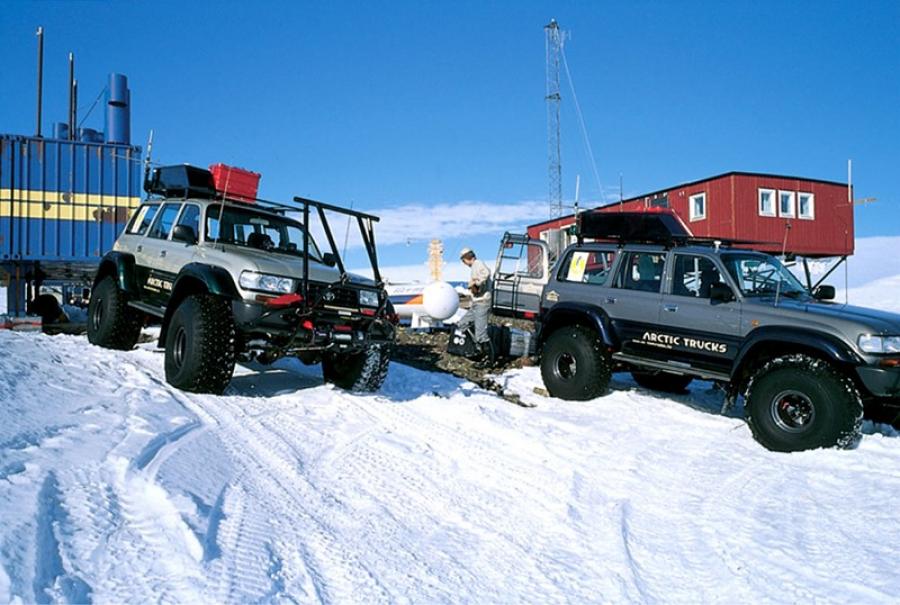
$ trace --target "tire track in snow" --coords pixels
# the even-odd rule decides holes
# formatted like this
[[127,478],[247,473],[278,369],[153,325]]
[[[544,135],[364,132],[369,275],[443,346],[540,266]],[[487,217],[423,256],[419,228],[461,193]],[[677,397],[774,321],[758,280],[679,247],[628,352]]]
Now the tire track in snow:
[[[287,443],[262,425],[259,418],[245,414],[241,408],[246,398],[190,397],[172,389],[172,395],[206,423],[217,426],[217,433],[239,471],[236,483],[253,492],[253,500],[269,510],[266,521],[270,537],[278,535],[280,540],[297,548],[305,570],[282,570],[281,576],[306,575],[313,592],[328,601],[345,602],[389,602],[388,594],[357,556],[344,545],[329,520],[333,516],[330,509],[337,504],[325,494],[320,493],[297,468],[297,459]],[[223,559],[232,555],[223,551]],[[225,599],[230,601],[234,595],[230,594]],[[298,580],[302,586],[308,582]]]
[[49,603],[60,600],[75,603],[91,603],[92,588],[78,575],[67,571],[64,559],[64,547],[60,540],[61,536],[72,532],[68,514],[62,506],[59,485],[55,473],[51,472],[45,478],[38,496],[35,545],[35,566],[33,584],[34,602],[39,603]]
[[[811,461],[810,455],[847,455],[847,452],[818,450],[809,454],[792,455],[770,454],[775,460],[758,460],[741,466],[737,472],[722,478],[717,487],[702,500],[701,514],[705,516],[723,508],[738,511],[741,524],[728,526],[727,531],[714,532],[710,542],[745,586],[781,586],[786,600],[797,602],[831,601],[831,590],[822,586],[821,579],[826,576],[840,583],[844,594],[853,593],[857,602],[896,603],[896,587],[878,587],[878,578],[858,577],[870,566],[859,560],[848,566],[848,561],[854,559],[853,546],[858,546],[863,531],[860,525],[878,522],[875,517],[848,518],[834,515],[827,506],[818,504],[821,496],[835,481],[826,475],[813,482],[792,472],[798,457]],[[759,495],[783,493],[783,484],[800,480],[805,483],[804,498],[771,499]],[[767,545],[764,551],[746,546],[754,543]],[[802,557],[798,557],[797,546],[803,549]],[[752,594],[748,587],[744,593]]]
[[151,439],[141,452],[130,461],[130,468],[137,471],[142,471],[150,477],[154,477],[162,463],[178,449],[187,442],[186,438],[190,433],[197,431],[194,436],[199,436],[201,423],[195,420],[186,423],[166,433],[162,433]]
[[[175,549],[168,538],[136,527],[142,523],[153,526],[158,517],[140,514],[147,491],[125,474],[119,452],[125,453],[146,437],[147,431],[133,430],[138,424],[148,398],[142,373],[131,363],[119,361],[119,354],[98,349],[91,352],[95,364],[84,367],[84,341],[70,337],[46,337],[37,335],[26,342],[35,361],[53,355],[32,374],[50,375],[51,380],[81,385],[78,391],[61,387],[55,391],[80,395],[69,408],[60,406],[61,417],[76,420],[75,424],[27,429],[7,438],[3,447],[30,462],[27,474],[39,477],[23,477],[15,489],[25,491],[35,484],[36,506],[32,517],[20,527],[34,537],[16,548],[15,558],[21,549],[27,553],[33,569],[17,573],[18,594],[41,603],[48,600],[69,602],[152,600],[168,599],[184,601],[197,597],[187,585],[171,587],[171,579],[182,573],[176,564],[160,574],[142,573],[147,568],[179,554],[180,536],[175,532]],[[34,395],[45,385],[22,383],[25,389],[19,400],[39,404]],[[162,497],[155,510],[172,521],[178,514]],[[47,464],[54,469],[40,482],[40,468]],[[119,496],[138,491],[136,503]],[[21,582],[26,579],[32,592],[21,591]],[[153,548],[153,537],[160,546]]]
[[[706,461],[728,451],[726,434],[706,440],[699,450],[688,455],[668,451],[661,444],[648,446],[648,455],[641,463],[648,465],[664,465],[668,472],[660,484],[643,486],[650,501],[668,501],[667,507],[645,506],[643,497],[632,498],[623,509],[622,538],[637,585],[645,599],[650,601],[749,602],[754,600],[735,574],[735,568],[725,549],[718,546],[716,533],[711,529],[703,507],[717,486]],[[685,518],[683,511],[698,511]]]
[[[581,542],[581,537],[569,531],[564,524],[547,520],[570,514],[560,503],[560,494],[570,489],[560,469],[568,469],[572,464],[545,451],[520,450],[517,443],[502,443],[492,434],[482,434],[478,425],[467,424],[464,430],[449,427],[436,419],[424,416],[410,406],[389,401],[380,396],[356,397],[340,393],[335,397],[342,402],[358,408],[398,441],[415,444],[424,443],[439,458],[447,456],[463,461],[477,461],[484,473],[481,477],[467,476],[464,481],[433,467],[421,468],[407,452],[389,451],[385,438],[368,445],[368,455],[350,458],[348,474],[361,477],[360,482],[373,492],[389,495],[383,499],[402,511],[406,502],[418,500],[425,511],[434,502],[444,502],[452,524],[479,536],[478,542],[495,553],[481,559],[465,557],[466,563],[456,562],[463,573],[457,586],[464,588],[471,586],[472,579],[484,578],[486,567],[501,567],[515,560],[514,567],[502,570],[488,584],[501,588],[508,577],[524,575],[531,580],[530,593],[536,598],[553,601],[560,599],[597,599],[600,592],[606,600],[623,599],[634,590],[621,578],[608,579],[609,567],[597,560],[586,560],[570,551],[557,549],[560,542]],[[373,472],[373,469],[392,469],[392,473]],[[494,597],[502,600],[504,593],[500,589]],[[568,534],[563,541],[554,531]],[[495,428],[489,422],[486,428],[493,433]],[[365,462],[367,456],[374,459],[372,463]],[[604,539],[616,538],[608,533]]]
[[235,602],[239,603],[260,601],[267,594],[273,596],[274,583],[260,559],[260,553],[266,552],[273,537],[268,508],[253,509],[250,500],[242,486],[238,485],[228,490],[227,500],[224,504],[223,519],[219,528],[217,544],[222,556],[209,566],[208,592],[214,594],[217,602]]

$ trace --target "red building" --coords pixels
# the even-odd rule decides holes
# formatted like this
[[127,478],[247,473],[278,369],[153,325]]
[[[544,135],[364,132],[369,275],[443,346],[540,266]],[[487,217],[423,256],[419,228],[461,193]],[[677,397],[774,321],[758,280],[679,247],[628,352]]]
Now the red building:
[[[775,254],[781,254],[787,236],[786,250],[790,254],[809,257],[829,257],[851,255],[854,250],[854,217],[850,187],[844,183],[775,175],[740,172],[731,172],[664,189],[597,208],[587,212],[637,211],[653,208],[670,208],[680,217],[693,234],[698,237],[758,242],[752,248]],[[575,238],[561,231],[574,223],[574,214],[561,218],[529,226],[527,235],[563,245]]]

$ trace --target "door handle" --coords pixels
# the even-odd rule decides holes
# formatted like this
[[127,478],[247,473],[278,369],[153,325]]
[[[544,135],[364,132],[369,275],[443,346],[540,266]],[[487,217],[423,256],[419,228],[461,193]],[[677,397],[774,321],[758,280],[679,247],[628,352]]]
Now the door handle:
[[141,245],[137,245],[136,250],[138,252],[142,252],[143,248],[143,246]]
[[159,254],[160,257],[165,257],[167,253],[167,251],[165,250],[161,250]]
[[670,312],[677,312],[678,308],[678,306],[674,304],[668,304],[664,305],[664,310]]

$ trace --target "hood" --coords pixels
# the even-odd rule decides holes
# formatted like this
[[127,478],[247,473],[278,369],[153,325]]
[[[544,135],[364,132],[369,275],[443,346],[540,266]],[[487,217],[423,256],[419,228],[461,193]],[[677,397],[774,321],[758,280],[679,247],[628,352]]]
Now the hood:
[[806,311],[810,313],[825,317],[855,321],[872,327],[874,331],[884,334],[900,335],[900,314],[847,304],[840,304],[816,301],[805,303]]
[[796,300],[788,298],[781,298],[776,309],[773,298],[753,301],[781,311],[791,310],[811,315],[824,322],[835,321],[853,322],[873,334],[890,335],[900,335],[900,314],[893,313],[859,306],[814,300]]
[[[231,267],[235,275],[239,275],[242,270],[249,270],[298,279],[302,279],[304,261],[301,257],[273,252],[268,252],[246,247],[227,244],[219,244],[215,247],[205,247],[203,255],[210,260],[215,260],[217,264]],[[314,261],[309,264],[309,279],[314,282],[327,283],[332,283],[340,280],[340,271],[335,267],[330,267],[318,262]],[[363,286],[374,286],[375,282],[360,275],[348,274],[348,281],[353,284]],[[221,251],[224,246],[225,252]]]

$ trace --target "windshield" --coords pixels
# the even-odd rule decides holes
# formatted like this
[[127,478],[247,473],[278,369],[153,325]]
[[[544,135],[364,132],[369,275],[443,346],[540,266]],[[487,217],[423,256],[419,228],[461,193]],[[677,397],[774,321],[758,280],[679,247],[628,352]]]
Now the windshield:
[[[210,205],[207,210],[206,227],[206,241],[211,242],[215,241],[302,257],[303,253],[303,238],[304,230],[302,224],[285,217],[257,212],[252,209],[226,205],[222,206]],[[309,254],[312,259],[321,262],[321,255],[311,235],[309,241]],[[222,227],[220,231],[220,212]]]
[[797,298],[810,296],[807,291],[796,277],[774,257],[760,254],[726,254],[721,256],[727,270],[738,285],[743,295],[749,297],[775,296],[777,291],[782,296]]

